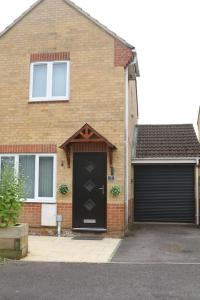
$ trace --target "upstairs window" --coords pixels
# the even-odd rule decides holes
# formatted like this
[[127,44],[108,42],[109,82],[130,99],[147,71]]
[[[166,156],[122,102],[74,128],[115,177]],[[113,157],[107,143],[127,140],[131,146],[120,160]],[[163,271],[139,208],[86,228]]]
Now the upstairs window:
[[69,100],[69,61],[52,61],[48,62],[36,62],[31,64],[30,77],[30,101],[44,101]]

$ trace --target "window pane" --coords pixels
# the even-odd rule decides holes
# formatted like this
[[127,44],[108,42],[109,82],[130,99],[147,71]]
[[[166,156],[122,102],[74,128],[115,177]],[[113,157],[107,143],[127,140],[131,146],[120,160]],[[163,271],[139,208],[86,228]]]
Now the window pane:
[[35,178],[35,156],[23,155],[21,156],[20,154],[19,159],[19,174],[24,177],[25,185],[25,194],[27,198],[34,199]]
[[53,157],[40,157],[39,160],[39,197],[53,197]]
[[33,85],[32,96],[35,97],[46,97],[47,93],[47,64],[40,64],[38,65],[34,65],[33,68]]
[[13,168],[13,175],[14,173],[14,163],[15,159],[14,157],[10,157],[2,156],[1,159],[1,179],[2,177],[3,169],[7,166],[9,168]]
[[67,76],[67,63],[54,63],[53,66],[53,70],[52,87],[52,95],[53,97],[58,96],[66,96],[66,92]]

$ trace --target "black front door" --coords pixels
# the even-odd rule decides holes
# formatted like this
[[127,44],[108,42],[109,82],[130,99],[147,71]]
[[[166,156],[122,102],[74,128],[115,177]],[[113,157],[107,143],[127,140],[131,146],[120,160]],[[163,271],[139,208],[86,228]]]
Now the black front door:
[[106,153],[97,153],[90,152],[86,153],[74,153],[73,170],[73,229],[83,229],[100,230],[106,228],[106,203],[107,185],[106,187],[107,180],[106,176],[107,164],[107,157]]

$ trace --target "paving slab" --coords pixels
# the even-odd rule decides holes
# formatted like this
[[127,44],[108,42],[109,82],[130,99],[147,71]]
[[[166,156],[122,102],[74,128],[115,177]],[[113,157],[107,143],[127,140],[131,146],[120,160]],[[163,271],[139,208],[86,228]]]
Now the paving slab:
[[51,262],[76,262],[99,263],[105,263],[109,262],[121,243],[121,239],[113,238],[92,239],[90,238],[77,239],[72,237],[63,237],[41,236],[29,236],[29,251],[28,256],[21,260],[26,261]]
[[154,225],[146,224],[135,224],[129,236],[124,239],[121,244],[118,250],[111,261],[115,262],[138,263],[142,264],[149,263],[200,263],[200,228],[190,225],[170,225],[158,224]]

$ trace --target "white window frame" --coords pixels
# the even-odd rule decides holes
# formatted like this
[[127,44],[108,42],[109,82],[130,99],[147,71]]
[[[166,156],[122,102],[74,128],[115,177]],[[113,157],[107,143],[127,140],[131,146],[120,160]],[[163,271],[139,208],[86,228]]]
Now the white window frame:
[[[68,101],[70,96],[70,61],[68,60],[63,60],[61,61],[47,61],[35,62],[31,63],[30,68],[30,79],[29,98],[29,102],[48,101]],[[64,96],[52,96],[52,89],[53,69],[53,64],[58,64],[61,63],[66,63],[67,65],[66,75],[67,79],[66,86],[66,95]],[[40,65],[42,64],[46,64],[47,66],[47,95],[44,97],[34,97],[32,96],[33,90],[33,74],[34,66],[36,65]]]
[[[29,198],[25,199],[25,202],[38,203],[56,203],[56,190],[57,166],[57,162],[56,158],[57,158],[56,154],[52,154],[46,153],[48,154],[42,153],[43,154],[27,153],[11,154],[13,153],[9,154],[0,154],[0,173],[1,171],[1,157],[14,157],[14,161],[15,171],[18,176],[19,172],[19,156],[22,155],[31,156],[35,156],[35,187],[34,192],[35,196],[34,199]],[[53,157],[53,197],[40,197],[38,196],[39,192],[39,158],[42,157]]]

